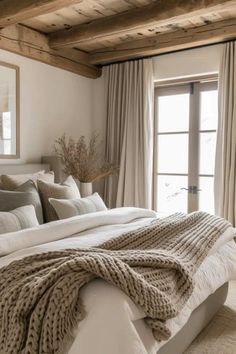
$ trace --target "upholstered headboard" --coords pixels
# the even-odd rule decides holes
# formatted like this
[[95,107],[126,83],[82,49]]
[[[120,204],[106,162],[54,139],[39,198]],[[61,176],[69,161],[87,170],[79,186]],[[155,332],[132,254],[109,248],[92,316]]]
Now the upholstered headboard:
[[0,164],[0,175],[7,174],[13,175],[20,174],[28,174],[35,173],[42,170],[49,171],[50,169],[50,165],[48,164],[10,164],[6,165],[4,164]]
[[62,165],[60,159],[55,156],[43,156],[42,159],[42,163],[36,163],[14,164],[0,164],[0,176],[4,174],[16,175],[17,174],[29,174],[37,172],[42,170],[49,171],[54,171],[55,177],[55,182],[58,183],[62,181],[65,177],[62,170],[63,170]]
[[43,156],[42,158],[42,162],[43,164],[47,164],[50,166],[50,170],[54,171],[55,177],[55,182],[58,183],[59,183],[65,180],[66,177],[64,173],[63,172],[63,166],[59,157],[55,156]]

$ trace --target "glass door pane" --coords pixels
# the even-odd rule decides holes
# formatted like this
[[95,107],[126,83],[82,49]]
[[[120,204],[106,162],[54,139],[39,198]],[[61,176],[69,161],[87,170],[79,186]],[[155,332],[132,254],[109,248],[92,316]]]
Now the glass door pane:
[[158,136],[158,165],[157,170],[158,168],[158,173],[169,173],[188,174],[188,134],[162,134]]
[[157,208],[158,212],[168,213],[183,212],[187,212],[187,205],[188,195],[187,191],[181,188],[188,188],[188,176],[179,176],[159,175],[157,183],[158,184],[157,195]]
[[200,132],[200,173],[198,173],[202,175],[205,174],[209,175],[214,175],[215,160],[216,142],[216,132]]
[[179,94],[163,96],[158,97],[158,133],[166,132],[170,132],[189,131],[189,93],[182,93],[184,94]]
[[217,129],[218,121],[218,91],[216,90],[213,90],[209,91],[202,91],[201,93],[200,100],[201,104],[200,111],[200,130],[215,130]]
[[214,177],[200,177],[199,180],[199,185],[201,192],[200,190],[199,197],[199,210],[205,211],[210,213],[213,214],[214,214]]

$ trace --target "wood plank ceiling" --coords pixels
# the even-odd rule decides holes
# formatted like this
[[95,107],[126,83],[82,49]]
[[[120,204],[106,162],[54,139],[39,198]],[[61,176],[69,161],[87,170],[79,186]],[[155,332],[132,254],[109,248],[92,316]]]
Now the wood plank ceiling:
[[40,0],[0,0],[0,49],[8,50],[94,79],[101,74],[101,65],[125,60],[153,55],[220,42],[236,38],[236,0]]

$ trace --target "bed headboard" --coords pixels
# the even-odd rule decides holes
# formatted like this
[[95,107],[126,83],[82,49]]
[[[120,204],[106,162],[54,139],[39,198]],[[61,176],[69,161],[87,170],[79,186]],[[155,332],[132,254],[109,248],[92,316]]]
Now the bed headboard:
[[0,175],[7,174],[13,175],[20,174],[28,174],[35,173],[42,170],[49,171],[50,169],[50,165],[48,164],[10,164],[6,165],[4,164],[0,164]]
[[55,182],[57,183],[62,182],[65,178],[61,162],[59,158],[55,156],[43,156],[42,159],[42,163],[36,163],[14,164],[0,164],[0,176],[4,174],[10,174],[14,175],[19,174],[28,174],[35,173],[42,170],[49,171],[54,171],[55,177]]

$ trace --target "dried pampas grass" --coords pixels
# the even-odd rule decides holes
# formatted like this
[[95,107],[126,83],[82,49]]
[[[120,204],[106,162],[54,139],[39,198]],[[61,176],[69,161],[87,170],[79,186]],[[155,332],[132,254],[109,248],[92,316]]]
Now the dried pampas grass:
[[64,172],[68,175],[72,175],[76,179],[77,179],[81,182],[93,182],[107,177],[114,174],[118,173],[119,167],[107,162],[103,162],[102,155],[101,142],[98,141],[99,134],[93,133],[87,145],[86,141],[85,136],[81,136],[77,141],[70,137],[67,140],[66,134],[63,135],[55,141],[55,150],[56,154],[60,157],[64,165]]

